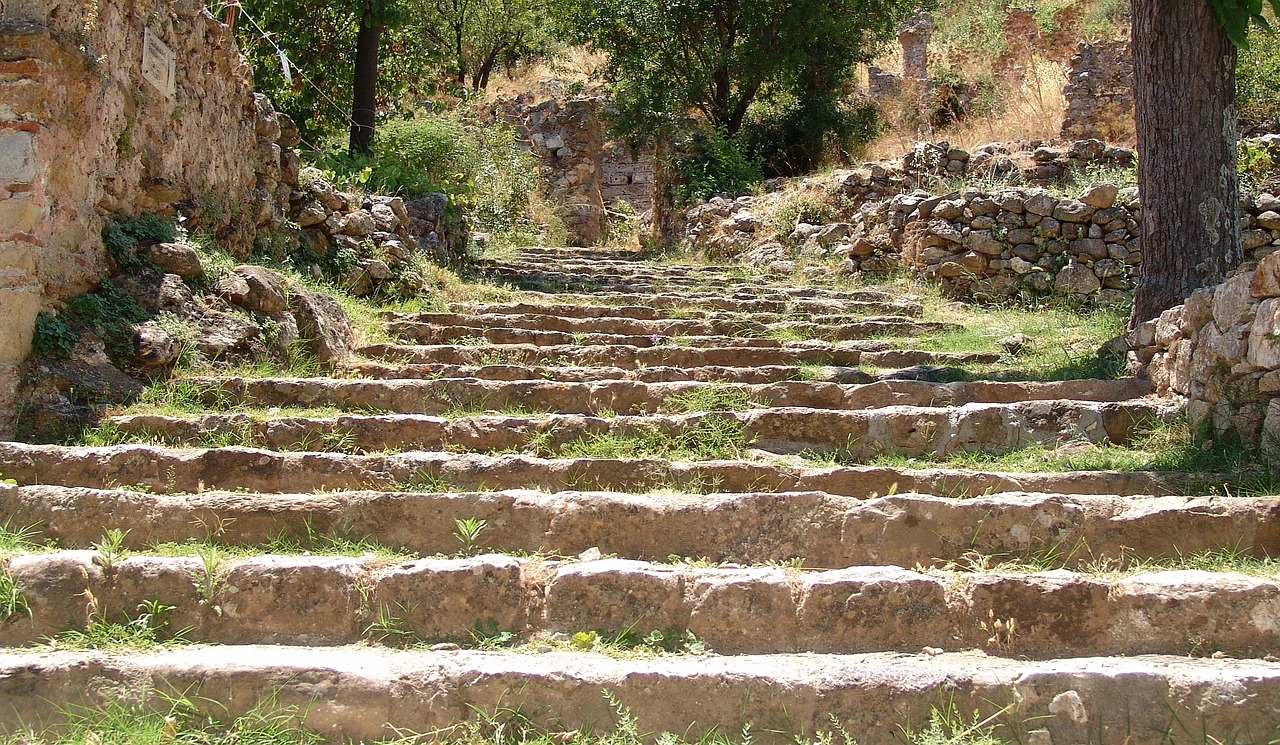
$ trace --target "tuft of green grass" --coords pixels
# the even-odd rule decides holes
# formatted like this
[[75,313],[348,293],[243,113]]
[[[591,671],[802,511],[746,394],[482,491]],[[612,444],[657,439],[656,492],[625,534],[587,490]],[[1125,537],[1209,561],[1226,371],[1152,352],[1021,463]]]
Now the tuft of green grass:
[[97,650],[114,652],[131,651],[142,651],[187,643],[185,636],[186,630],[172,631],[168,616],[177,607],[164,604],[153,598],[138,605],[136,616],[117,622],[98,615],[90,619],[83,630],[67,630],[47,639],[48,646],[58,649],[83,650]]
[[559,455],[566,458],[620,459],[631,458],[662,458],[672,460],[723,460],[740,458],[752,442],[745,425],[733,418],[716,414],[710,414],[703,417],[695,424],[676,432],[667,432],[656,426],[640,426],[631,434],[600,433],[583,436],[561,446]]
[[682,413],[717,412],[739,411],[762,407],[766,405],[764,401],[751,393],[748,389],[722,381],[717,381],[709,384],[692,388],[666,397],[663,402],[662,409]]
[[12,518],[7,518],[0,525],[0,556],[22,553],[29,553],[50,550],[53,546],[50,540],[38,541],[42,533],[38,524],[20,526],[15,524]]
[[201,697],[199,706],[184,694],[168,694],[152,691],[142,700],[137,702],[116,698],[97,706],[70,706],[60,711],[63,720],[42,731],[31,729],[0,738],[3,745],[84,745],[90,742],[99,745],[319,745],[325,738],[300,726],[303,712],[294,707],[279,707],[274,694],[246,713],[222,722],[209,710],[227,712],[226,706]]
[[6,567],[0,569],[0,624],[5,623],[21,615],[30,615],[30,606],[22,588]]

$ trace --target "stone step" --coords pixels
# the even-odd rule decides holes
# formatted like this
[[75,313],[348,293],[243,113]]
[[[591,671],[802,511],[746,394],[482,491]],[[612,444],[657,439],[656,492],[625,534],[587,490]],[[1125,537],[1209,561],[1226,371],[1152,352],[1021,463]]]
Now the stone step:
[[882,454],[937,458],[964,452],[1004,453],[1037,445],[1048,448],[1085,443],[1123,445],[1137,424],[1169,416],[1171,410],[1151,402],[1099,403],[1058,401],[1025,401],[1014,404],[967,404],[954,408],[894,406],[852,411],[788,407],[740,412],[655,416],[592,417],[579,415],[434,417],[418,415],[278,416],[262,419],[243,413],[175,417],[156,413],[110,417],[103,424],[137,442],[190,446],[229,443],[280,450],[369,453],[412,451],[484,452],[522,452],[542,456],[560,456],[597,438],[610,438],[612,442],[633,442],[652,451],[656,439],[690,449],[709,448],[707,457],[725,457],[724,451],[748,446],[773,453],[836,452],[844,462],[865,463]]
[[822,366],[803,368],[792,366],[733,367],[717,366],[688,368],[661,366],[626,369],[619,367],[550,367],[518,365],[495,365],[471,366],[435,364],[395,365],[376,362],[355,362],[343,369],[355,377],[379,379],[415,379],[476,378],[486,380],[554,380],[558,382],[597,382],[615,380],[631,380],[652,383],[690,381],[752,384],[761,385],[801,379],[817,382],[856,384],[875,382],[876,378],[855,368]]
[[752,269],[743,265],[656,264],[621,258],[593,256],[521,256],[513,259],[487,259],[477,262],[471,266],[481,270],[492,268],[501,270],[538,272],[550,270],[565,273],[575,272],[583,274],[606,274],[612,276],[639,274],[658,276],[675,275],[692,276],[705,275],[741,277],[745,273],[755,273]]
[[0,727],[19,732],[34,722],[59,722],[79,707],[107,704],[170,706],[158,692],[186,691],[186,698],[223,721],[259,707],[291,707],[308,727],[332,740],[381,741],[402,737],[405,732],[438,732],[474,715],[516,711],[554,732],[608,732],[616,725],[619,706],[633,717],[639,732],[672,732],[693,741],[706,732],[741,732],[747,725],[754,739],[772,745],[832,730],[833,721],[863,745],[899,743],[903,728],[927,728],[932,706],[985,717],[1030,741],[1052,743],[1108,742],[1147,745],[1169,742],[1168,733],[1189,731],[1203,742],[1262,742],[1280,725],[1280,665],[1266,661],[1152,656],[1026,661],[974,652],[931,654],[676,656],[619,659],[584,652],[396,651],[360,646],[330,648],[197,646],[118,655],[96,652],[11,652],[0,655]]
[[870,341],[829,344],[821,342],[779,343],[775,346],[711,347],[612,345],[608,346],[509,344],[484,346],[375,344],[361,348],[359,352],[363,357],[412,364],[484,365],[500,364],[537,366],[610,366],[628,369],[659,366],[692,368],[713,366],[736,367],[822,365],[853,367],[861,365],[886,368],[903,368],[924,365],[992,364],[1002,359],[999,353],[956,353],[892,349],[888,343]]
[[[853,567],[837,570],[800,571],[777,567],[732,568],[661,564],[619,559],[568,562],[487,555],[463,558],[424,558],[389,564],[387,559],[264,554],[207,565],[199,556],[134,556],[104,561],[97,550],[20,555],[5,562],[29,606],[29,616],[0,628],[0,644],[26,644],[68,629],[83,630],[96,618],[124,623],[150,598],[175,608],[166,620],[193,641],[232,644],[338,645],[369,641],[422,642],[467,642],[478,621],[521,636],[583,632],[689,632],[720,654],[913,652],[925,647],[978,650],[1033,659],[1103,655],[1222,653],[1234,657],[1263,657],[1280,645],[1280,580],[1205,571],[1146,572],[1110,578],[1061,570],[1041,573],[916,571],[895,567]],[[371,629],[381,614],[395,616],[395,628]]]
[[760,298],[773,299],[799,298],[854,301],[883,300],[890,297],[886,292],[874,290],[849,290],[803,285],[772,284],[758,279],[728,279],[712,281],[708,279],[683,282],[668,278],[614,280],[573,272],[542,271],[534,273],[490,270],[484,275],[491,280],[509,284],[526,292],[560,297],[563,302],[565,295],[582,295],[595,303],[600,303],[601,293],[608,293],[612,302],[619,302],[632,295],[644,297],[654,294],[678,294],[686,297],[685,304],[697,299],[741,295],[742,299]]
[[133,490],[0,484],[0,510],[13,527],[29,527],[35,542],[50,541],[63,548],[89,549],[109,529],[126,530],[125,545],[135,550],[161,543],[212,539],[231,546],[261,547],[281,538],[304,542],[310,535],[370,538],[393,549],[424,556],[460,551],[454,521],[475,518],[487,521],[476,545],[487,551],[575,556],[592,548],[627,559],[662,561],[672,556],[745,564],[800,562],[807,568],[843,568],[857,565],[942,566],[955,561],[983,566],[1017,559],[1068,568],[1098,564],[1124,568],[1126,562],[1176,558],[1207,551],[1230,550],[1253,556],[1280,556],[1280,497],[1148,497],[1005,492],[962,499],[905,492],[865,499],[811,492],[693,494],[681,493],[629,494],[602,492],[508,490],[480,492],[329,492],[317,494],[269,494],[211,491],[175,496]]
[[[918,336],[957,328],[949,324],[917,322],[910,319],[885,317],[836,326],[796,323],[760,325],[753,329],[750,324],[739,325],[736,330],[699,328],[699,322],[674,322],[652,326],[671,329],[666,332],[644,332],[639,328],[625,329],[623,324],[612,324],[620,331],[635,331],[640,333],[582,332],[565,332],[504,325],[502,319],[496,319],[493,327],[477,321],[470,321],[465,325],[439,326],[422,322],[392,320],[384,324],[387,334],[407,342],[427,345],[483,342],[489,344],[534,344],[540,346],[576,345],[581,346],[634,346],[643,348],[673,345],[716,348],[733,347],[782,347],[789,342],[748,335],[755,332],[760,334],[792,332],[810,339],[835,342],[881,338]],[[733,335],[718,334],[682,335],[677,331],[683,325],[691,330],[734,331]]]
[[[751,397],[759,406],[851,410],[890,406],[951,406],[972,403],[1004,403],[1066,399],[1095,402],[1123,402],[1149,393],[1149,382],[1130,378],[1111,381],[1085,380],[1045,383],[962,382],[945,384],[900,380],[854,385],[806,381],[788,381],[764,385],[754,385],[696,382],[649,383],[623,380],[577,383],[548,380],[484,380],[472,378],[417,380],[210,377],[187,379],[208,405],[219,408],[300,406],[430,415],[462,414],[515,409],[574,414],[638,414],[680,410],[680,396],[702,395],[719,399]],[[1151,402],[1140,404],[1132,413],[1140,418],[1156,406]],[[1038,411],[1030,416],[1046,416]]]
[[862,498],[905,492],[961,497],[1009,491],[1025,491],[1064,494],[1161,495],[1204,493],[1230,479],[1221,475],[1156,472],[1115,472],[1009,473],[940,469],[923,470],[874,467],[804,467],[745,461],[674,462],[660,459],[542,459],[519,455],[489,455],[417,452],[386,455],[281,452],[239,447],[200,449],[137,445],[81,447],[0,443],[0,472],[17,483],[89,487],[121,485],[167,494],[223,490],[280,493],[378,489],[437,491],[532,488],[548,491],[591,490],[630,492],[670,489],[704,492],[811,491]]
[[885,302],[845,301],[836,302],[804,300],[782,301],[743,301],[733,310],[698,309],[669,303],[656,305],[608,305],[542,304],[522,302],[502,303],[450,303],[451,311],[473,315],[525,315],[572,319],[588,319],[619,318],[646,321],[658,321],[671,318],[708,320],[713,322],[741,320],[747,318],[764,323],[799,319],[828,324],[855,322],[871,315],[894,315],[918,317],[924,312],[919,301],[909,298],[901,301]]
[[[594,313],[595,309],[645,307],[661,310],[749,313],[758,312],[828,314],[863,311],[870,304],[891,305],[901,297],[877,290],[862,290],[851,294],[857,297],[837,299],[807,298],[777,292],[762,296],[760,292],[745,292],[729,295],[719,292],[657,292],[641,294],[627,294],[601,295],[526,291],[521,292],[518,300],[503,306],[525,306],[558,308],[563,306],[585,308],[584,313]],[[490,305],[481,303],[457,303],[450,306],[457,311]],[[913,296],[907,296],[907,302],[917,302]]]
[[[869,331],[862,330],[870,326],[874,335],[913,335],[944,330],[947,325],[923,323],[904,316],[865,316],[830,324],[805,320],[789,320],[766,323],[744,318],[720,320],[682,319],[638,320],[622,317],[573,318],[538,314],[490,314],[476,315],[456,313],[416,313],[412,314],[391,314],[389,328],[413,328],[414,323],[444,328],[523,330],[593,336],[672,337],[763,337],[771,334],[788,333],[804,334],[808,338],[839,340],[864,338]],[[573,343],[577,337],[570,336],[560,343]]]

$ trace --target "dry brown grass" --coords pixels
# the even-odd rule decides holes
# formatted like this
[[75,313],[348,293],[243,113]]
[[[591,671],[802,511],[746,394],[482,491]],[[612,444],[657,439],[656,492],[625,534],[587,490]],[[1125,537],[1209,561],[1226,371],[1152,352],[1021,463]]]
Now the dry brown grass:
[[506,74],[495,76],[485,94],[486,99],[509,98],[525,93],[539,90],[543,81],[554,78],[572,83],[597,84],[601,82],[600,72],[608,61],[606,55],[585,47],[575,46],[560,51],[555,57],[521,65]]
[[1062,124],[1066,104],[1062,89],[1067,80],[1067,71],[1062,65],[1034,55],[1025,65],[1022,79],[1000,91],[1000,112],[996,114],[970,117],[944,128],[936,129],[912,123],[918,116],[919,108],[909,94],[896,101],[889,101],[884,106],[892,128],[870,146],[867,157],[871,159],[890,159],[899,157],[921,140],[946,140],[957,146],[970,148],[983,143],[995,141],[1012,142],[1031,140],[1049,141],[1057,138]]

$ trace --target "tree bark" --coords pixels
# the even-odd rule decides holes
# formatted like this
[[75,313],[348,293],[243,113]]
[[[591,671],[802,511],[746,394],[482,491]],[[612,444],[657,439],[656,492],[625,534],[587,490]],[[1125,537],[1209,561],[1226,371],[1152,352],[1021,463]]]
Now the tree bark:
[[1211,11],[1209,0],[1132,0],[1132,34],[1135,71],[1134,84],[1142,211],[1141,230],[1142,262],[1131,323],[1135,326],[1184,301],[1195,289],[1221,281],[1243,259],[1238,221],[1239,190],[1236,172],[1235,49]]
[[372,155],[372,143],[375,129],[379,47],[383,26],[372,22],[367,13],[362,19],[358,33],[353,85],[352,122],[349,145],[350,155]]

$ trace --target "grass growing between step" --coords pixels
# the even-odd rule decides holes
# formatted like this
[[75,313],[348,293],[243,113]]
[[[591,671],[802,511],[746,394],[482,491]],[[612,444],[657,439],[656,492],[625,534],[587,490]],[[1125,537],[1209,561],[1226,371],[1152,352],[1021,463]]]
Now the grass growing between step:
[[701,418],[698,423],[676,432],[667,432],[656,426],[641,426],[632,434],[599,433],[583,436],[562,445],[556,454],[565,458],[617,459],[644,458],[659,458],[678,461],[699,460],[723,460],[740,458],[752,442],[744,424],[729,417],[713,414]]
[[1066,570],[1102,577],[1122,577],[1155,572],[1196,570],[1215,573],[1232,573],[1273,579],[1280,574],[1280,559],[1252,552],[1242,547],[1229,547],[1156,557],[1140,557],[1125,549],[1118,555],[1099,555],[1094,553],[1084,541],[1071,545],[1057,544],[1021,555],[989,554],[973,551],[954,561],[935,561],[932,567],[919,567],[924,571],[977,573],[1033,573]]
[[[1078,443],[1055,449],[1034,446],[998,455],[981,451],[955,453],[939,458],[915,458],[901,455],[885,454],[871,459],[867,465],[906,469],[933,468],[940,466],[988,471],[1056,473],[1085,471],[1158,472],[1226,474],[1221,491],[1236,496],[1266,496],[1280,494],[1280,459],[1262,456],[1244,447],[1233,437],[1216,435],[1204,428],[1193,427],[1184,418],[1170,422],[1152,421],[1141,423],[1125,445]],[[831,463],[848,462],[838,453],[813,456],[822,462]]]

